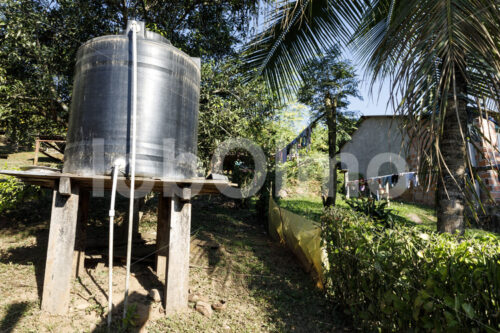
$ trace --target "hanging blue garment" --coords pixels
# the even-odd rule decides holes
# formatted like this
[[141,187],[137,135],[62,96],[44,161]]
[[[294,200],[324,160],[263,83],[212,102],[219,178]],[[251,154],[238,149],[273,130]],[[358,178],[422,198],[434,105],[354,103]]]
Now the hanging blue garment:
[[382,185],[385,189],[385,186],[389,183],[390,185],[391,179],[392,176],[385,176],[383,177],[382,178]]

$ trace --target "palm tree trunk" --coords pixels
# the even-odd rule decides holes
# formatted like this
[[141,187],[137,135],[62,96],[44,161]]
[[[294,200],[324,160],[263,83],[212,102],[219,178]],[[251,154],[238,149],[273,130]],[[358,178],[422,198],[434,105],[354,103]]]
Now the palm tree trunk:
[[456,102],[453,95],[449,96],[446,109],[445,121],[445,127],[440,142],[440,149],[443,160],[441,164],[442,171],[438,178],[437,197],[437,228],[439,232],[458,233],[463,234],[464,230],[465,187],[466,165],[467,167],[466,158],[467,158],[465,137],[467,129],[466,97],[467,87],[466,81],[460,70],[456,69]]
[[328,136],[329,165],[328,195],[323,206],[328,207],[335,206],[336,196],[336,186],[337,180],[336,165],[336,161],[335,157],[336,153],[336,115],[337,101],[335,97],[332,102],[332,97],[328,93],[325,99],[325,109],[327,118]]

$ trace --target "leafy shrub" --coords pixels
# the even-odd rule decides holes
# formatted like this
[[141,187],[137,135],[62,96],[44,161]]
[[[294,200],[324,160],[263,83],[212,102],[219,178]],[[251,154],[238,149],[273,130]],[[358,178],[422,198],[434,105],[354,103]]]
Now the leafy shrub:
[[380,329],[384,331],[462,331],[466,332],[495,331],[500,329],[500,241],[497,236],[487,233],[468,235],[463,238],[454,235],[425,232],[422,228],[396,225],[393,229],[382,228],[367,216],[336,207],[326,212],[322,218],[324,223],[323,238],[328,257],[327,284],[328,295],[336,302],[343,305],[346,313],[365,329]]
[[378,202],[371,198],[354,198],[346,200],[346,203],[354,210],[372,218],[375,222],[379,223],[385,227],[393,227],[394,219],[392,212],[392,210],[387,207],[387,202],[383,201]]
[[8,177],[0,179],[0,213],[13,208],[20,202],[27,200],[39,193],[39,188],[35,186],[27,185],[19,181],[13,177]]

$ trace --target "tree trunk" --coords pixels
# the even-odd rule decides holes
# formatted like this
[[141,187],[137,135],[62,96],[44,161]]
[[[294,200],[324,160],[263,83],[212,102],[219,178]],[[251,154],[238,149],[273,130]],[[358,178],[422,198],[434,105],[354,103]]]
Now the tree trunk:
[[[466,165],[466,157],[467,159],[465,138],[467,129],[466,97],[467,89],[467,84],[465,79],[460,70],[457,69],[455,74],[456,80],[456,103],[452,92],[448,97],[445,119],[445,127],[440,140],[440,148],[443,159],[441,163],[442,172],[438,179],[437,196],[437,228],[439,232],[458,233],[463,234],[464,230],[465,187]],[[462,138],[461,130],[464,136]]]
[[336,170],[336,157],[335,159],[336,151],[336,115],[337,101],[335,97],[332,102],[332,99],[329,94],[325,98],[325,110],[327,118],[328,136],[329,165],[328,195],[323,206],[328,207],[335,206],[336,196],[337,175]]

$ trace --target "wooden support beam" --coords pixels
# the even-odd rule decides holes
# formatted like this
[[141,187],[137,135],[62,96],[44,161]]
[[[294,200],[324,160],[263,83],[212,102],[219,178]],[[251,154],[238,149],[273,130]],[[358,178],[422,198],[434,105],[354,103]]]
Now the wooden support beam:
[[187,187],[183,187],[181,190],[181,192],[180,196],[181,200],[186,201],[190,201],[191,199],[191,188]]
[[64,155],[64,151],[61,149],[56,145],[52,143],[54,141],[52,141],[48,140],[50,141],[45,141],[45,144],[49,146],[51,148]]
[[60,158],[58,158],[52,155],[45,151],[41,150],[40,149],[40,153],[41,153],[57,162],[61,162],[64,161]]
[[35,152],[34,161],[34,165],[37,165],[38,163],[38,156],[40,148],[40,141],[38,138],[35,143]]
[[166,197],[165,198],[161,192],[159,195],[157,221],[156,250],[156,271],[158,279],[163,283],[165,283],[165,276],[167,267],[168,245],[169,222],[171,206],[171,198]]
[[79,195],[79,188],[75,183],[71,190],[71,195],[67,196],[61,195],[58,190],[54,190],[52,208],[46,263],[42,301],[41,309],[52,314],[66,314],[69,305],[71,282],[73,275],[72,271],[75,242],[76,229],[78,217]]
[[59,184],[59,193],[62,195],[71,195],[71,182],[69,177],[62,176],[64,177],[60,177]]
[[191,208],[191,202],[183,200],[175,195],[171,198],[165,198],[165,200],[170,200],[170,210],[168,228],[168,252],[166,269],[165,274],[165,311],[167,315],[187,310],[188,304],[189,270],[190,242]]
[[73,277],[77,278],[83,275],[85,270],[84,263],[85,259],[86,237],[86,229],[88,220],[89,202],[90,198],[90,194],[89,190],[80,189],[78,215],[76,230],[76,237],[74,250],[73,265]]

